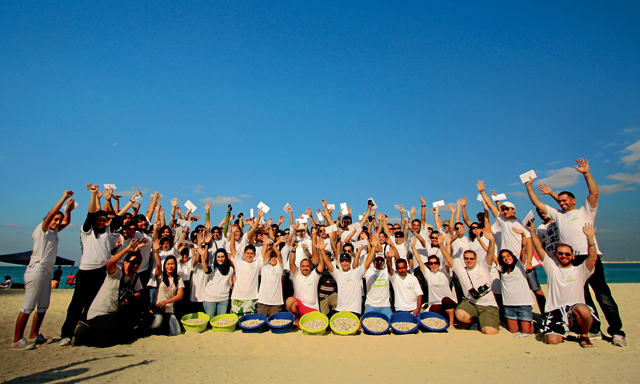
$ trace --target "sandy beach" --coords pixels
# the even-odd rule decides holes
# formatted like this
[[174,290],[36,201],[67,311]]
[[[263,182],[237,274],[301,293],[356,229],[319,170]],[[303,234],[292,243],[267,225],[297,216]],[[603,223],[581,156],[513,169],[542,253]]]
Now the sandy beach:
[[[369,382],[373,380],[435,382],[487,382],[504,383],[515,380],[522,382],[596,382],[637,383],[640,379],[640,343],[636,337],[640,332],[640,284],[611,284],[612,293],[619,306],[629,346],[624,348],[615,347],[603,340],[594,340],[594,348],[584,350],[575,342],[566,342],[557,346],[547,346],[534,336],[518,339],[501,327],[498,336],[485,336],[478,332],[455,330],[442,334],[430,334],[370,336],[364,334],[355,336],[307,336],[299,332],[279,335],[268,332],[261,334],[244,334],[239,330],[233,333],[189,333],[174,337],[155,336],[139,340],[132,344],[103,349],[80,347],[60,347],[55,343],[42,345],[32,351],[12,351],[7,348],[12,340],[16,317],[22,302],[24,290],[0,291],[1,324],[0,339],[0,380],[13,383],[74,383],[78,382],[111,383],[160,382],[191,383],[218,382],[305,382],[311,379],[317,382]],[[72,290],[55,290],[42,330],[46,337],[57,340]],[[603,330],[607,329],[603,318]]]

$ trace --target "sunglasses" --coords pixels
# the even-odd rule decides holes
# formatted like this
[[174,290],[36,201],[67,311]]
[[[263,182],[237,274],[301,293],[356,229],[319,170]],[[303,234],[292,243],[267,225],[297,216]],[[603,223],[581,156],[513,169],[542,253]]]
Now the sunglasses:
[[571,256],[572,254],[573,253],[564,252],[560,252],[558,251],[555,253],[559,256]]
[[441,263],[439,262],[427,262],[427,265],[438,265]]
[[140,262],[136,261],[127,261],[130,265],[137,266],[141,265],[140,264]]
[[464,257],[464,260],[468,260],[471,261],[476,259],[474,258],[472,258]]
[[439,238],[437,237],[430,237],[431,240],[436,240]]
[[501,211],[507,211],[513,208],[507,207],[503,207],[502,206]]
[[474,230],[480,228],[478,227],[473,227],[472,225],[471,229]]
[[402,238],[404,237],[402,233],[396,233],[395,236],[395,238]]

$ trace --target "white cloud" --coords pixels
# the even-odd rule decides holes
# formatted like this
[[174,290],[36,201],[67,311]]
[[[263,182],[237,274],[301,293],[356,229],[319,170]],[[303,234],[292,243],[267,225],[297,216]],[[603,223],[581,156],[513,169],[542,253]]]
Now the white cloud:
[[117,143],[113,143],[113,146],[117,146],[119,144]]
[[631,152],[631,153],[623,157],[621,160],[628,165],[633,165],[638,162],[639,159],[640,161],[640,140],[630,145],[623,150],[623,152]]
[[610,143],[602,147],[602,149],[613,146],[617,144],[617,142],[613,142],[611,143]]
[[517,182],[509,184],[509,186],[517,186],[523,183],[520,182]]
[[554,165],[559,164],[562,162],[560,161],[556,161],[549,163],[546,165],[550,166]]
[[509,192],[505,194],[509,195],[513,195],[517,197],[523,198],[528,197],[528,194],[524,192],[520,191],[515,191],[513,192]]
[[250,195],[242,194],[238,195],[242,198],[249,198],[253,197]]
[[242,200],[235,197],[216,196],[218,197],[215,198],[209,197],[202,199],[198,200],[204,204],[209,203],[214,206],[221,206],[234,203],[238,203],[242,202]]
[[[126,197],[132,197],[134,194],[133,190],[127,190],[119,191],[121,190],[117,190],[115,191],[114,191],[116,195],[118,195]],[[150,190],[144,188],[139,191],[144,195],[146,195],[149,191]]]
[[632,128],[627,128],[623,130],[622,134],[632,134],[639,133],[640,131],[640,127],[636,127]]
[[598,228],[597,231],[597,233],[611,233],[615,232],[614,230],[606,229],[602,229]]
[[197,186],[193,188],[193,193],[202,193],[204,187],[201,185]]
[[635,190],[635,188],[625,186],[628,184],[624,183],[619,183],[621,184],[606,185],[602,185],[598,186],[599,191],[605,194],[610,194],[622,191],[626,191]]
[[634,183],[640,185],[640,173],[632,174],[620,173],[616,173],[618,174],[609,175],[606,177],[613,180],[620,181],[627,183]]
[[6,224],[1,224],[6,227],[17,228],[30,228],[28,227],[23,225],[19,225],[8,223],[4,223]]
[[607,159],[602,162],[604,163],[609,163],[610,161],[611,160]]
[[579,178],[580,173],[576,171],[574,167],[567,167],[556,170],[547,171],[548,177],[537,180],[536,184],[547,184],[551,189],[559,188],[563,188],[571,186],[577,183]]

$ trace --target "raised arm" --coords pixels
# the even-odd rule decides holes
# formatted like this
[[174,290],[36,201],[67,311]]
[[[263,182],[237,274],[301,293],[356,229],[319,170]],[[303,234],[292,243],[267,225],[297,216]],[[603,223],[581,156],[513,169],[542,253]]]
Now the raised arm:
[[487,194],[485,191],[486,186],[482,180],[479,180],[477,184],[478,191],[479,191],[482,196],[483,200],[491,211],[494,217],[499,217],[500,213],[498,209],[493,203],[491,199]]
[[[65,201],[71,197],[75,192],[68,190],[63,193],[63,195],[59,201],[53,206],[47,215],[42,224],[42,231],[45,232],[49,229],[49,227],[55,216],[61,209]],[[70,215],[70,208],[69,204],[67,204],[67,209],[65,215],[65,220],[67,215]],[[71,204],[71,211],[73,208],[73,204]],[[69,223],[70,221],[70,216],[69,217]]]
[[159,239],[157,239],[153,241],[153,255],[155,262],[155,269],[154,274],[157,278],[158,277],[163,274],[162,273],[162,263],[159,255],[160,247],[161,249]]
[[229,226],[231,218],[230,217],[232,211],[232,207],[229,203],[227,207],[227,212],[225,218],[224,224],[223,227],[222,232],[225,237],[227,236]]
[[113,212],[115,213],[114,209],[113,209],[111,201],[113,194],[113,189],[111,188],[105,188],[104,193],[105,200],[104,209],[107,213]]
[[578,165],[573,167],[579,172],[582,173],[585,179],[588,188],[589,194],[587,200],[591,208],[597,207],[598,199],[599,195],[599,191],[598,187],[589,170],[589,164],[587,160],[582,158],[576,160]]
[[454,226],[456,225],[454,224],[460,222],[461,209],[462,203],[462,199],[458,199],[457,202],[456,211],[456,215],[455,222],[451,223],[453,227]]
[[484,233],[485,238],[489,240],[489,244],[486,257],[485,256],[485,260],[488,266],[492,266],[495,256],[495,240],[493,235],[491,231],[489,230]]
[[426,228],[427,224],[426,219],[426,200],[422,197],[420,197],[421,205],[421,223],[423,228]]
[[436,206],[433,210],[435,217],[434,221],[435,221],[436,230],[439,232],[443,231],[442,230],[442,222],[439,211],[440,210],[440,206]]
[[558,195],[555,193],[553,191],[550,187],[546,186],[548,185],[544,183],[542,184],[538,184],[537,187],[540,191],[540,194],[544,195],[548,195],[553,198],[557,203],[558,201]]
[[546,253],[537,235],[537,232],[534,225],[533,220],[532,220],[528,222],[528,227],[531,234],[531,241],[532,239],[533,246],[540,259],[540,261],[543,261],[546,256]]
[[324,251],[324,247],[322,250],[318,249],[319,252],[323,262],[329,273],[332,273],[334,269],[334,267],[328,255]]
[[155,211],[155,207],[157,203],[157,201],[160,196],[160,194],[156,191],[154,191],[154,193],[152,197],[152,200],[147,211],[145,215],[150,222],[152,218]]
[[335,223],[332,218],[331,216],[331,212],[327,207],[327,203],[325,199],[321,199],[323,207],[325,220],[326,220],[329,225],[334,225]]
[[144,243],[146,241],[135,238],[132,238],[129,244],[110,258],[107,262],[106,267],[107,272],[109,275],[114,274],[117,268],[117,264],[121,258],[130,252],[134,252],[138,246]]
[[[58,228],[58,232],[59,232],[66,228],[71,222],[71,212],[75,207],[75,200],[71,197],[67,202],[66,208],[65,210],[65,214],[62,221],[59,225]],[[73,194],[72,190],[71,193]]]
[[418,238],[414,237],[411,242],[412,251],[415,256],[413,257],[417,260],[419,267],[423,274],[427,274],[426,268],[415,246],[416,246],[417,239]]
[[595,234],[597,230],[597,227],[593,227],[593,225],[587,222],[583,228],[583,233],[586,235],[588,244],[588,256],[585,262],[587,268],[591,273],[594,269],[598,258],[597,251],[595,240]]
[[444,258],[446,263],[449,267],[449,268],[453,268],[454,261],[449,251],[445,245],[445,239],[442,233],[438,233],[438,240],[439,248]]
[[251,238],[253,236],[264,213],[260,208],[258,211],[258,216],[257,218],[253,220],[252,226],[248,232],[247,235],[248,238]]
[[472,223],[469,219],[467,213],[466,207],[467,203],[467,199],[466,197],[462,197],[464,198],[460,199],[461,204],[461,208],[463,221],[467,227],[471,228]]
[[367,209],[363,216],[362,220],[360,220],[360,227],[362,228],[365,226],[369,216],[371,214],[371,210],[373,206],[373,203],[370,201],[368,201],[367,205]]
[[546,204],[542,203],[537,195],[534,190],[532,184],[532,180],[534,180],[530,177],[529,176],[529,180],[525,182],[525,184],[527,191],[529,197],[534,206],[535,206],[539,209],[544,213],[547,214],[547,208]]
[[297,267],[295,263],[296,257],[296,252],[298,245],[296,244],[292,246],[291,252],[289,258],[289,268],[291,275],[295,275],[297,270]]

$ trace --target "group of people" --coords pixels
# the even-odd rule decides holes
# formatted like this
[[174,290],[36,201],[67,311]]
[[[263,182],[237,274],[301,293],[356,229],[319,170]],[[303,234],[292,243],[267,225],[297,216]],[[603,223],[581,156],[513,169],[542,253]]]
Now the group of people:
[[[556,194],[544,184],[537,187],[556,201],[560,209],[542,203],[528,180],[525,186],[542,222],[536,229],[532,219],[524,223],[516,217],[516,205],[507,201],[492,201],[482,180],[477,183],[484,209],[473,223],[466,213],[466,197],[449,206],[451,218],[442,221],[439,206],[433,209],[435,227],[426,223],[426,201],[421,197],[420,218],[415,207],[403,210],[400,223],[389,223],[387,215],[377,212],[371,199],[357,222],[350,207],[336,213],[324,199],[315,216],[309,207],[296,220],[289,204],[285,209],[289,217],[289,228],[282,228],[286,216],[280,216],[277,224],[260,209],[256,218],[235,217],[229,204],[225,217],[216,225],[212,225],[208,203],[203,226],[189,211],[182,213],[177,199],[172,199],[169,225],[165,221],[165,213],[158,201],[161,195],[155,191],[145,215],[139,212],[142,195],[138,189],[123,208],[119,198],[110,187],[100,191],[97,185],[87,184],[91,197],[87,216],[81,229],[82,254],[74,291],[61,332],[60,345],[110,346],[150,334],[178,335],[181,331],[179,320],[184,314],[201,311],[212,317],[226,313],[271,315],[286,310],[296,315],[296,326],[303,315],[317,310],[329,316],[342,310],[358,315],[373,311],[391,316],[394,312],[409,312],[417,315],[422,311],[438,312],[457,328],[475,328],[488,335],[497,334],[502,321],[510,332],[534,333],[532,308],[535,299],[542,313],[541,330],[548,345],[562,342],[571,332],[578,333],[581,347],[592,347],[591,338],[600,334],[600,323],[586,282],[591,285],[607,319],[614,346],[627,345],[618,311],[605,280],[594,224],[599,192],[586,160],[578,159],[576,170],[584,175],[589,192],[585,205],[577,209],[574,195],[566,191]],[[70,224],[74,193],[67,190],[33,234],[34,250],[25,277],[25,298],[16,323],[13,349],[31,349],[46,340],[39,330],[49,303],[52,271],[57,253],[58,232]],[[542,293],[534,266],[539,260],[548,276],[548,295]],[[37,311],[28,338],[23,337],[28,319],[33,310]],[[60,211],[66,201],[65,214]]]

